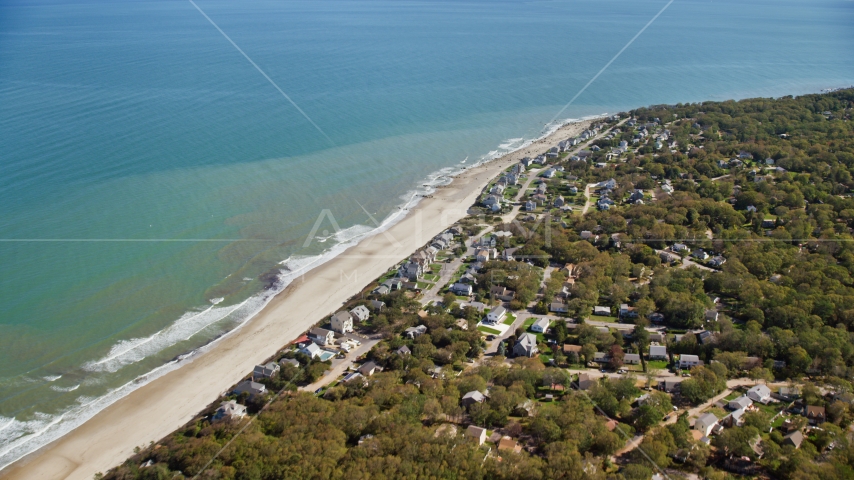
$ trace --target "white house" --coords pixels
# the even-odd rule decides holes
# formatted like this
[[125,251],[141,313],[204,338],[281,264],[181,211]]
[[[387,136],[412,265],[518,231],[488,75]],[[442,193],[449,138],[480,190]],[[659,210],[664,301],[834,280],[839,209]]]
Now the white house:
[[631,353],[626,353],[624,356],[623,362],[626,364],[630,364],[634,365],[639,364],[641,360],[639,354]]
[[506,314],[506,309],[502,306],[498,306],[490,311],[487,315],[486,319],[488,323],[493,323],[493,324],[501,322],[505,318]]
[[766,404],[771,400],[771,392],[769,388],[765,385],[757,385],[747,390],[747,396],[755,402]]
[[243,418],[246,414],[246,406],[239,404],[234,400],[231,400],[222,402],[213,417],[213,420],[217,420],[228,417],[229,418]]
[[718,421],[717,417],[713,414],[707,413],[697,418],[694,425],[694,429],[702,432],[704,436],[709,436],[714,428]]
[[680,356],[680,360],[679,364],[680,368],[689,368],[700,365],[700,361],[698,355],[682,354]]
[[420,325],[415,327],[410,327],[405,330],[404,335],[411,339],[413,339],[427,332],[427,327],[424,325]]
[[533,323],[530,327],[532,331],[540,333],[546,333],[550,325],[549,319],[541,318]]
[[667,350],[666,346],[657,345],[653,345],[649,347],[649,360],[662,360],[667,358]]
[[467,428],[466,433],[466,437],[471,438],[478,442],[478,445],[482,445],[486,439],[486,429],[472,425]]
[[370,317],[370,313],[367,307],[363,305],[359,305],[350,311],[350,314],[357,320],[361,322],[367,321]]
[[537,340],[535,335],[529,333],[525,333],[520,336],[513,348],[514,355],[532,357],[538,353]]
[[307,345],[299,350],[302,353],[309,356],[309,357],[314,358],[320,357],[322,351],[317,344],[312,342]]
[[464,296],[470,296],[472,293],[472,286],[468,284],[462,283],[454,283],[450,289],[454,294]]
[[730,401],[727,406],[733,410],[745,409],[750,407],[754,403],[747,395],[743,395]]
[[605,316],[609,316],[611,315],[611,311],[610,307],[600,306],[595,306],[594,309],[593,314],[596,315]]
[[346,311],[339,311],[331,317],[331,327],[333,331],[343,334],[353,332],[353,319],[350,313]]
[[328,330],[321,328],[314,328],[308,332],[308,337],[318,344],[323,345],[327,345],[334,344],[334,335],[333,331]]

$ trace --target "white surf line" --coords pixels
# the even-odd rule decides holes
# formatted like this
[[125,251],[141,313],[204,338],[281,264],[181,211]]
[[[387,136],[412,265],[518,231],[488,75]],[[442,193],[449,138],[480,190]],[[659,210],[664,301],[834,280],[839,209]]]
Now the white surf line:
[[0,431],[3,431],[15,422],[15,418],[11,418],[9,422],[5,425],[2,427],[0,427]]
[[321,133],[332,146],[337,146],[333,140],[290,98],[252,59],[197,5],[193,0],[187,0],[194,6],[232,45],[272,86],[295,108],[296,108],[303,117],[320,133]]
[[225,315],[205,325],[187,337],[186,340],[190,339],[197,334],[211,325],[229,316],[248,302],[248,301],[254,297],[250,297],[245,300],[239,304]]
[[597,79],[631,44],[661,15],[675,0],[671,0],[635,35],[608,63],[579,91],[552,119],[549,124],[553,122]]
[[[150,342],[163,332],[163,330],[161,330],[148,337],[146,340],[114,354],[97,362],[93,365],[100,365],[112,360]],[[208,312],[214,308],[214,304],[203,311],[186,319],[183,323],[198,317]],[[180,319],[167,328],[167,329],[181,321]]]
[[[49,429],[64,419],[65,414],[62,414],[44,427],[41,430],[20,438],[11,444],[4,450],[0,452],[0,457],[6,454],[13,449],[21,446],[42,435]],[[0,466],[0,470],[1,470],[13,462]]]
[[0,242],[272,242],[276,240],[252,239],[207,239],[193,238],[189,239],[171,238],[153,238],[149,239],[131,238],[0,238]]

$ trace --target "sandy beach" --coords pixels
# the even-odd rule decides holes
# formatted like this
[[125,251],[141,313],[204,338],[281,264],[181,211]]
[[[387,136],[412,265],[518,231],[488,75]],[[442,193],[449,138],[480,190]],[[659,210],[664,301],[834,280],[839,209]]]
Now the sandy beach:
[[113,404],[70,433],[0,472],[0,479],[91,479],[96,472],[104,472],[126,460],[136,447],[157,441],[187,422],[229,388],[250,373],[255,365],[272,355],[311,326],[336,311],[347,299],[360,292],[363,287],[419,248],[431,238],[464,216],[488,182],[504,169],[525,157],[543,153],[550,147],[585,130],[594,119],[566,125],[547,137],[511,154],[463,172],[450,185],[438,189],[432,197],[424,199],[402,220],[386,231],[366,239],[337,257],[296,280],[274,299],[250,322],[186,365],[151,382]]

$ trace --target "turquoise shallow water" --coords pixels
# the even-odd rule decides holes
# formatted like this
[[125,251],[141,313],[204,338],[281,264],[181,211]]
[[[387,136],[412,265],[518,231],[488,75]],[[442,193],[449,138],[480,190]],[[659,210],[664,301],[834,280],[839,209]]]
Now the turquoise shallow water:
[[[285,266],[304,268],[315,256],[376,226],[365,212],[385,220],[437,173],[487,158],[541,135],[544,125],[667,3],[663,1],[464,2],[300,1],[227,2],[199,0],[198,4],[308,115],[331,139],[331,144],[186,1],[0,2],[0,265],[0,467],[63,433],[118,397],[177,364],[168,362],[201,346],[249,318],[264,302],[263,290]],[[649,104],[795,94],[854,84],[854,3],[843,1],[676,1],[560,116],[560,120],[618,111]],[[345,232],[303,244],[321,210],[329,209]]]

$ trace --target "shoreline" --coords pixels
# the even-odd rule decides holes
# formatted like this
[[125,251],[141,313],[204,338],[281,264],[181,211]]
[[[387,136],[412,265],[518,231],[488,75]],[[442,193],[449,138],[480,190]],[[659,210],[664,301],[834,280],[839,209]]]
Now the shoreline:
[[407,213],[384,229],[378,229],[332,258],[294,279],[256,314],[240,327],[217,339],[211,348],[194,355],[183,365],[153,380],[114,402],[65,435],[12,463],[0,472],[0,478],[70,478],[91,479],[96,472],[104,472],[120,464],[133,454],[133,448],[163,438],[193,418],[226,390],[246,376],[255,365],[272,355],[320,320],[331,314],[366,285],[421,247],[430,239],[466,215],[486,185],[504,170],[526,156],[536,156],[565,139],[576,135],[602,117],[593,117],[566,124],[516,150],[448,175],[452,181],[415,203]]

